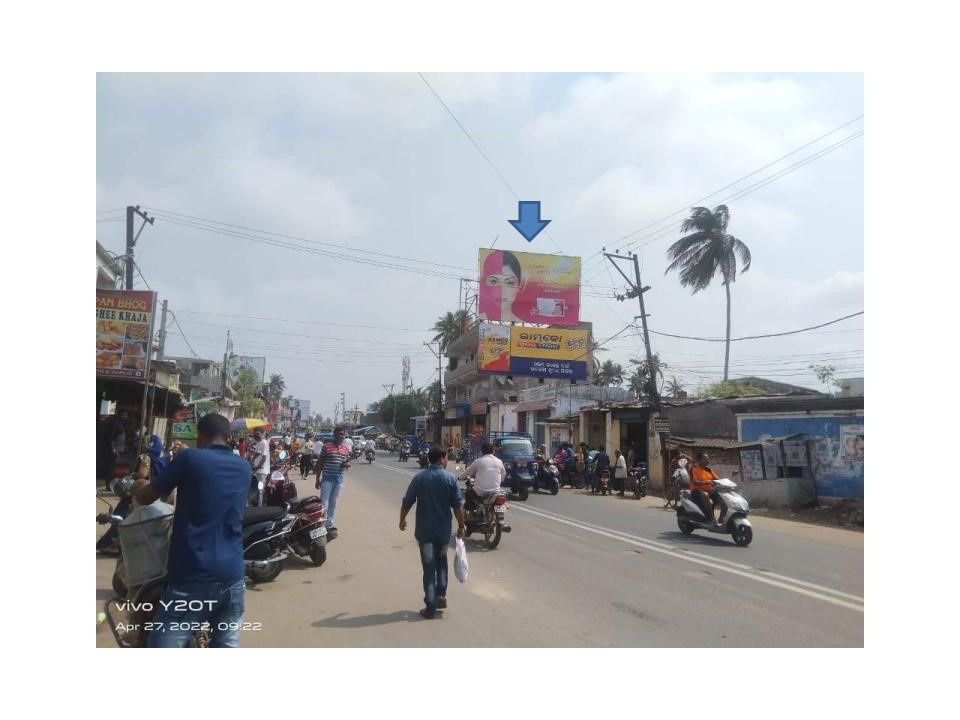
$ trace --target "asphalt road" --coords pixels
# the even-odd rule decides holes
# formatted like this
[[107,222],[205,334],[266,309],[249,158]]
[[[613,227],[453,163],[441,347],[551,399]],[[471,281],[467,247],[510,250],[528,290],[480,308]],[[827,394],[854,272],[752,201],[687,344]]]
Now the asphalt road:
[[[729,537],[697,533],[684,537],[677,528],[674,513],[664,510],[658,498],[603,497],[565,488],[557,496],[534,494],[525,503],[511,498],[506,517],[513,529],[495,550],[487,550],[477,535],[467,540],[471,574],[466,584],[458,583],[450,570],[449,606],[440,619],[424,620],[417,614],[422,605],[421,569],[413,532],[413,511],[406,533],[398,529],[400,499],[418,465],[382,453],[374,465],[356,461],[348,474],[335,520],[341,536],[329,544],[327,562],[319,569],[296,557],[287,558],[284,572],[272,584],[248,585],[246,621],[260,625],[241,636],[244,647],[858,647],[864,646],[863,533],[760,517],[754,518],[754,542],[747,548],[736,547]],[[97,604],[107,597],[113,560],[97,559]],[[97,646],[114,645],[108,629],[100,625],[97,634]],[[297,482],[301,496],[315,492],[312,479]]]

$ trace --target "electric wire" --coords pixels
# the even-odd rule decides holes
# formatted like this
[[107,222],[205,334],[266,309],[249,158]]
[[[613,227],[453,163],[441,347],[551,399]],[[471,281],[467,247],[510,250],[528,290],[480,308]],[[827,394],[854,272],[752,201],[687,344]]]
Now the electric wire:
[[[844,320],[864,314],[864,311],[860,311],[822,324],[800,329],[783,332],[740,337],[736,338],[730,338],[730,342],[738,341],[782,336],[796,334],[816,329],[840,322]],[[649,330],[649,332],[662,336],[689,340],[693,340],[713,342],[726,342],[726,338],[709,338],[678,335]]]
[[172,311],[168,309],[168,312],[171,316],[180,332],[182,338],[190,351],[194,357],[199,359],[199,357],[190,344],[188,339],[181,326],[176,316]]

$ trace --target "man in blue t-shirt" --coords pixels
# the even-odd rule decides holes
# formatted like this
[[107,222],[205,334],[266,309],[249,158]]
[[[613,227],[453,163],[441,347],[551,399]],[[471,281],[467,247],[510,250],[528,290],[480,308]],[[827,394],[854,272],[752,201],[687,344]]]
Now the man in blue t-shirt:
[[451,528],[451,510],[458,520],[457,538],[463,538],[465,526],[460,492],[455,475],[446,470],[447,460],[445,450],[439,447],[430,449],[428,455],[429,467],[418,473],[411,482],[402,501],[399,527],[402,532],[406,529],[406,516],[412,506],[417,504],[415,537],[419,545],[422,566],[425,608],[420,611],[421,616],[431,620],[439,609],[446,608],[446,596],[448,572],[447,553]]
[[210,647],[239,647],[239,632],[244,612],[244,569],[242,523],[249,485],[250,465],[227,446],[229,423],[225,417],[212,413],[202,417],[197,426],[197,449],[183,449],[156,478],[135,490],[136,501],[146,506],[177,488],[177,499],[168,558],[167,580],[149,637],[148,647],[186,647],[200,625],[207,622],[210,627]]

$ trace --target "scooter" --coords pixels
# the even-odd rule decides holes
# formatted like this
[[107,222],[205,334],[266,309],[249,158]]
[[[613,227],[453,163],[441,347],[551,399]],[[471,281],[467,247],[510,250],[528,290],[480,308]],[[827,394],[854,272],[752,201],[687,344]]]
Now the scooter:
[[402,446],[399,450],[398,461],[403,462],[407,462],[409,458],[409,450],[405,449]]
[[[505,524],[506,492],[502,490],[492,491],[481,497],[481,502],[471,501],[465,502],[464,507],[465,534],[468,538],[474,532],[483,533],[486,546],[490,549],[496,548],[500,541],[503,532],[511,532],[511,527]],[[474,478],[466,478],[466,489],[472,489],[475,483]]]
[[370,465],[373,462],[376,456],[375,450],[365,450],[365,458]]
[[725,478],[712,481],[716,495],[711,493],[712,498],[719,500],[721,511],[719,522],[714,524],[712,517],[708,519],[693,498],[689,490],[681,490],[676,512],[678,527],[683,534],[688,535],[698,528],[720,534],[729,534],[738,546],[745,547],[749,545],[753,537],[752,525],[747,518],[749,507],[747,500],[742,496],[734,491],[737,486],[733,481]]
[[117,527],[128,515],[132,507],[132,498],[131,491],[133,484],[133,476],[129,475],[123,478],[114,478],[111,482],[111,490],[119,499],[116,509],[102,498],[99,490],[97,494],[97,500],[104,503],[108,509],[106,513],[101,513],[96,516],[97,524],[111,525],[96,543],[96,549],[103,555],[111,557],[119,557],[121,553]]
[[535,492],[539,492],[540,488],[547,490],[553,495],[557,495],[560,487],[560,472],[553,460],[541,456],[537,456],[537,470],[534,477],[532,488]]

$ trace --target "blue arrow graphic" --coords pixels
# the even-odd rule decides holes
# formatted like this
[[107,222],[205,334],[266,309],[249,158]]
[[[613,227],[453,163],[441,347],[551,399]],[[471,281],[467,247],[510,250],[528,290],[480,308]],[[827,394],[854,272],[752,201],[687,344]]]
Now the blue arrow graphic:
[[519,201],[518,206],[518,220],[509,220],[510,224],[530,243],[552,220],[541,220],[541,205],[540,201]]

